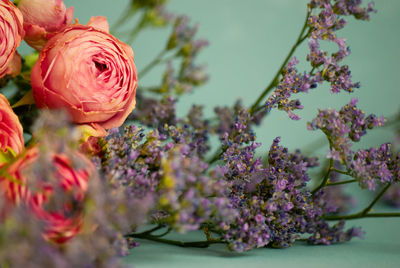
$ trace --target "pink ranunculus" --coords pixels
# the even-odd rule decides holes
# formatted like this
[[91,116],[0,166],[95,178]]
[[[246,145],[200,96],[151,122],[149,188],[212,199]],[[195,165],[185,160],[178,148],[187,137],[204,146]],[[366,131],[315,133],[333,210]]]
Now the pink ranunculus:
[[24,18],[23,26],[26,33],[25,36],[25,40],[29,45],[38,50],[42,49],[46,42],[56,33],[63,30],[66,27],[72,23],[73,17],[73,7],[66,8],[63,0],[19,0],[18,6],[22,13]]
[[[13,111],[7,99],[4,95],[0,94],[0,151],[5,152],[9,149],[12,149],[15,153],[19,153],[24,149],[23,129],[16,114]],[[0,167],[2,164],[0,158]]]
[[[21,154],[19,158],[7,168],[8,177],[0,177],[0,189],[4,194],[8,203],[17,205],[21,202],[24,202],[30,206],[31,210],[35,217],[44,222],[44,231],[43,236],[49,241],[60,244],[69,240],[79,233],[82,225],[84,200],[87,191],[89,178],[94,174],[95,169],[92,163],[83,155],[76,151],[73,155],[57,154],[50,154],[50,163],[54,166],[47,174],[35,173],[35,168],[43,164],[40,159],[38,147],[34,147]],[[78,162],[80,166],[79,169],[73,166],[72,162]]]
[[16,49],[19,45],[22,40],[24,35],[23,24],[23,17],[20,11],[15,7],[13,3],[8,0],[0,0],[0,78],[6,75],[14,75],[19,73],[21,67],[20,58],[18,54],[16,54]]
[[137,84],[137,76],[133,52],[131,48],[105,31],[104,32],[104,21],[101,30],[94,26],[71,25],[50,39],[39,55],[39,59],[32,70],[31,79],[34,99],[39,108],[66,109],[74,122],[79,124],[94,123],[106,129],[120,126],[135,107],[135,96]]

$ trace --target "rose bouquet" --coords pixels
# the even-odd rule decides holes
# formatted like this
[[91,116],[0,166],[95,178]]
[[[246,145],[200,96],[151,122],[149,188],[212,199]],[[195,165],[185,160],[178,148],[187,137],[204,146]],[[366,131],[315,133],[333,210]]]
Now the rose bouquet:
[[[196,37],[197,25],[192,26],[188,18],[169,13],[163,0],[133,0],[110,32],[106,17],[92,17],[86,25],[74,20],[74,9],[66,7],[62,0],[0,0],[0,267],[125,267],[118,257],[124,256],[143,239],[185,247],[207,247],[212,244],[225,244],[229,250],[240,252],[262,247],[289,247],[301,240],[313,245],[340,243],[365,234],[360,227],[345,228],[345,220],[373,217],[400,217],[400,212],[382,213],[371,210],[383,196],[396,204],[396,184],[400,179],[400,153],[389,143],[365,149],[353,149],[355,144],[371,129],[384,126],[386,118],[362,112],[355,97],[340,109],[322,109],[307,126],[310,131],[322,131],[330,150],[322,157],[287,149],[277,136],[261,157],[254,130],[274,110],[283,110],[291,120],[300,120],[298,110],[304,108],[296,94],[317,90],[323,84],[328,84],[332,93],[352,92],[361,85],[352,80],[351,71],[343,61],[351,52],[344,39],[336,33],[346,25],[348,17],[366,21],[375,10],[373,3],[363,4],[361,0],[311,0],[305,8],[307,12],[302,28],[289,53],[271,81],[250,106],[237,102],[233,106],[215,107],[214,117],[206,118],[202,106],[193,105],[186,115],[177,115],[176,106],[179,99],[207,81],[208,77],[204,66],[197,63],[197,56],[209,42]],[[137,70],[131,45],[138,34],[147,29],[173,26],[163,50],[145,67]],[[355,199],[343,190],[346,184],[353,183],[376,194],[372,202],[358,212],[348,213]],[[142,86],[140,79],[158,65],[167,65],[159,84],[151,87]],[[190,231],[204,232],[204,240],[184,242],[167,238],[170,232],[186,233]],[[307,43],[309,49],[305,57],[310,67],[302,72],[294,52],[302,43]],[[114,34],[133,17],[136,23],[125,35],[125,43]],[[16,49],[23,40],[36,51],[21,57]],[[333,44],[335,49],[323,49],[326,42]],[[396,124],[398,118],[388,122]]]

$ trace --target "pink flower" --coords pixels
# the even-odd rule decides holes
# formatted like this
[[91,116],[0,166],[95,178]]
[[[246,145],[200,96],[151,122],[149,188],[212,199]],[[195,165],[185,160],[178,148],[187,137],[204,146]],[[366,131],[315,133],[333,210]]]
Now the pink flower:
[[[16,114],[13,111],[7,99],[4,95],[0,94],[0,151],[5,152],[10,148],[16,153],[20,153],[24,149],[23,129]],[[0,166],[2,164],[0,158]]]
[[19,45],[22,40],[24,35],[23,24],[23,18],[21,12],[15,7],[13,3],[8,0],[0,0],[0,58],[0,78],[6,75],[14,75],[18,74],[21,68],[21,61],[16,49]]
[[22,13],[24,18],[24,22],[23,26],[26,33],[25,36],[25,40],[29,45],[38,50],[40,50],[51,37],[56,33],[62,30],[67,26],[70,25],[73,19],[73,7],[66,9],[65,5],[62,0],[20,0],[18,6]]
[[34,99],[39,108],[66,109],[71,117],[73,122],[79,124],[97,124],[106,129],[120,126],[135,107],[135,96],[137,84],[137,76],[133,52],[131,48],[108,33],[107,25],[102,18],[93,18],[88,26],[78,25],[71,25],[50,39],[39,55],[39,59],[32,70],[31,79]]
[[[47,174],[37,174],[32,171],[39,165],[43,165],[40,161],[38,147],[34,147],[22,153],[18,159],[7,168],[8,177],[0,177],[0,188],[3,192],[9,205],[24,202],[30,206],[31,210],[35,217],[44,222],[44,231],[43,236],[49,241],[60,244],[72,239],[81,229],[83,217],[82,213],[84,199],[88,186],[89,177],[94,174],[95,169],[92,163],[80,153],[76,152],[71,157],[64,154],[50,154],[50,161],[55,169]],[[82,167],[78,169],[72,165],[72,160],[79,163]]]

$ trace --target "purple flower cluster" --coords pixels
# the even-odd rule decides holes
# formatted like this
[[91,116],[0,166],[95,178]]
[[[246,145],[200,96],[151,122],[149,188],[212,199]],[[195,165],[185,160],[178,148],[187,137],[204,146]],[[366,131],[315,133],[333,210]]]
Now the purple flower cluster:
[[330,143],[330,148],[327,157],[344,164],[348,171],[357,178],[361,186],[373,191],[376,187],[377,178],[382,183],[395,182],[399,180],[399,156],[393,157],[390,144],[383,144],[378,148],[371,148],[367,150],[352,151],[351,147],[352,145],[351,141],[358,142],[362,136],[366,134],[367,129],[375,127],[383,126],[385,119],[382,117],[378,118],[373,114],[366,116],[364,112],[356,107],[357,99],[353,99],[351,102],[343,107],[338,111],[331,109],[320,111],[318,115],[308,126],[310,130],[320,129],[325,133]]
[[174,94],[179,95],[190,92],[195,87],[204,84],[208,79],[208,74],[206,73],[206,69],[204,65],[197,65],[195,62],[196,58],[201,50],[208,45],[208,41],[203,39],[196,39],[194,38],[197,31],[197,25],[193,26],[194,27],[189,26],[189,19],[185,16],[180,16],[175,19],[174,29],[170,36],[167,47],[167,51],[177,49],[175,56],[181,58],[181,62],[179,70],[176,72],[174,69],[171,61],[169,62],[166,70],[163,76],[163,81],[162,85],[156,92],[164,94]]
[[[199,229],[201,224],[211,220],[216,220],[228,222],[235,216],[236,211],[231,208],[229,201],[226,197],[230,188],[228,183],[219,177],[215,178],[206,175],[205,171],[208,165],[195,156],[188,157],[190,150],[183,145],[174,147],[162,162],[162,169],[163,175],[159,184],[157,194],[159,195],[158,204],[159,209],[164,211],[168,214],[164,221],[177,231],[182,232]],[[218,172],[213,172],[214,175],[219,175]]]
[[166,96],[158,100],[159,99],[144,96],[142,93],[138,92],[136,97],[138,104],[136,108],[133,113],[129,116],[129,120],[139,121],[142,124],[149,127],[157,128],[160,126],[162,127],[166,124],[171,125],[175,125],[177,120],[175,115],[176,109],[176,99],[170,96]]
[[[375,11],[371,2],[367,8],[360,7],[362,0],[337,0],[332,4],[332,0],[314,0],[309,3],[310,12],[318,9],[319,13],[315,15],[311,14],[309,17],[310,37],[308,41],[310,52],[307,56],[307,60],[311,63],[312,67],[318,70],[315,74],[315,79],[320,82],[325,81],[331,83],[331,93],[338,93],[342,90],[351,92],[360,86],[358,82],[354,83],[351,79],[351,73],[347,65],[339,65],[350,53],[350,50],[346,43],[346,39],[337,37],[336,32],[344,27],[347,22],[342,16],[347,16],[352,15],[358,19],[369,20],[369,13]],[[326,40],[337,44],[339,50],[329,55],[327,51],[322,50],[320,42]]]
[[375,190],[377,185],[376,181],[378,178],[381,183],[398,182],[400,181],[400,153],[394,156],[391,149],[391,144],[386,143],[377,148],[372,147],[372,148],[365,150],[361,150],[356,153],[353,160],[352,165],[352,169],[359,180],[361,186],[368,188],[370,190]]
[[[107,136],[105,145],[107,162],[103,163],[105,172],[108,176],[108,180],[117,181],[131,192],[133,197],[140,198],[145,194],[152,196],[156,204],[153,208],[153,214],[163,214],[162,222],[167,223],[174,229],[181,232],[198,229],[200,224],[214,217],[228,219],[235,213],[229,207],[229,203],[224,194],[229,188],[226,182],[206,175],[207,164],[198,157],[196,152],[200,153],[196,144],[185,144],[187,140],[196,141],[196,132],[190,133],[182,131],[174,126],[168,126],[166,134],[158,134],[155,130],[146,135],[139,129],[132,125],[126,128],[124,134],[115,129]],[[193,124],[199,121],[193,120]]]
[[366,117],[364,112],[356,107],[357,99],[352,99],[350,103],[342,107],[340,111],[337,111],[333,109],[320,110],[316,118],[310,123],[308,123],[308,129],[313,130],[321,129],[326,134],[330,142],[330,150],[327,156],[346,165],[347,168],[350,168],[352,157],[354,153],[351,149],[352,144],[351,141],[358,142],[362,136],[366,134],[367,129],[375,127],[383,126],[385,119],[382,117],[378,118],[372,114]]
[[175,20],[174,24],[174,28],[172,33],[167,43],[167,50],[170,50],[178,47],[182,47],[192,40],[197,31],[198,27],[197,25],[193,26],[194,27],[189,26],[189,18],[186,16],[178,16]]
[[309,243],[317,245],[320,244],[325,245],[329,245],[333,243],[337,243],[344,242],[348,241],[355,237],[363,239],[365,232],[362,231],[360,227],[354,227],[344,231],[345,221],[340,221],[336,224],[330,227],[327,222],[321,221],[316,227],[316,232],[308,239]]
[[229,242],[229,248],[238,251],[245,251],[257,247],[269,246],[274,247],[289,247],[304,233],[312,234],[308,242],[315,244],[323,243],[327,244],[349,240],[351,237],[358,236],[355,228],[344,232],[343,227],[331,227],[323,220],[322,216],[327,214],[326,207],[332,207],[331,200],[320,192],[317,196],[311,196],[305,185],[310,179],[307,173],[308,169],[318,165],[317,159],[304,157],[299,151],[290,154],[287,149],[279,145],[280,138],[276,138],[270,148],[267,166],[263,165],[260,158],[254,158],[254,152],[258,145],[254,143],[237,151],[227,150],[224,154],[225,165],[221,168],[225,169],[225,176],[232,184],[232,191],[229,196],[233,206],[240,214],[231,225],[225,225],[221,231],[225,240]]
[[[300,120],[299,116],[292,111],[304,108],[298,99],[290,100],[291,95],[303,92],[307,93],[310,88],[314,88],[325,81],[331,84],[331,93],[338,93],[343,90],[349,92],[353,92],[354,88],[360,87],[359,83],[352,82],[351,77],[351,73],[347,65],[339,64],[350,54],[350,50],[346,43],[346,39],[337,37],[336,32],[344,27],[347,22],[342,16],[354,15],[357,19],[369,20],[369,13],[374,11],[372,2],[365,8],[361,7],[362,1],[358,1],[340,0],[332,2],[331,0],[312,0],[309,5],[309,13],[307,24],[304,29],[308,28],[308,32],[302,37],[298,37],[297,46],[308,37],[308,44],[310,51],[306,59],[311,63],[312,69],[309,73],[299,73],[295,67],[298,63],[295,57],[290,60],[285,68],[282,69],[282,77],[277,84],[274,90],[265,103],[266,107],[265,112],[275,108],[286,111],[291,119]],[[326,41],[334,42],[339,48],[335,53],[330,53],[321,49],[321,44]]]
[[316,88],[315,78],[306,73],[300,75],[295,67],[299,63],[295,56],[283,71],[283,77],[272,94],[268,98],[265,104],[268,111],[274,108],[278,108],[279,110],[283,110],[288,114],[290,119],[298,120],[301,118],[296,114],[293,111],[297,109],[302,109],[303,107],[298,99],[294,100],[290,100],[291,94],[296,94],[302,92],[307,93],[310,88]]

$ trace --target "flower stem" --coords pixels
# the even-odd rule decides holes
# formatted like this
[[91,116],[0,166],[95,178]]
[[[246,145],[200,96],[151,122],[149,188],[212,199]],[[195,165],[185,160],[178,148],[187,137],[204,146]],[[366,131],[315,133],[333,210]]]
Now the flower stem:
[[153,68],[159,63],[161,62],[163,57],[167,51],[166,50],[162,50],[153,60],[138,73],[138,77],[141,78],[144,76]]
[[213,240],[199,241],[186,242],[167,239],[161,238],[160,237],[149,234],[143,233],[140,233],[136,234],[130,234],[126,236],[129,237],[148,240],[177,246],[182,247],[188,247],[205,248],[209,247],[212,244],[223,244],[227,243],[223,241],[218,239]]
[[333,186],[347,184],[355,182],[356,182],[358,181],[354,179],[352,180],[343,181],[337,182],[328,183],[324,186],[328,187],[329,186]]
[[118,21],[113,25],[110,31],[111,33],[115,33],[116,32],[118,27],[119,27],[123,24],[136,13],[137,9],[132,5],[130,7],[126,9],[124,14],[121,16],[120,17]]
[[364,215],[368,213],[376,203],[384,194],[390,187],[391,185],[389,182],[378,194],[370,204],[370,205],[367,206],[361,213]]
[[342,174],[350,176],[353,176],[347,171],[343,171],[338,169],[332,168],[331,167],[332,172],[336,172]]
[[141,18],[139,23],[133,28],[129,35],[126,43],[128,44],[132,44],[136,38],[139,32],[145,27],[146,23],[146,18],[144,13]]
[[365,208],[359,212],[354,214],[347,215],[343,215],[331,216],[324,217],[324,219],[329,220],[346,220],[363,218],[372,217],[400,217],[400,213],[370,213],[371,210],[376,203],[384,194],[389,188],[392,185],[389,183],[381,190],[370,204]]
[[281,65],[274,77],[271,81],[270,83],[261,94],[253,104],[250,109],[250,113],[252,114],[256,112],[258,107],[261,102],[270,91],[277,85],[279,81],[279,77],[281,74],[283,69],[293,55],[298,46],[307,38],[308,34],[304,35],[308,25],[308,18],[310,14],[308,11],[303,27],[295,43],[292,47],[289,53]]
[[332,170],[333,164],[333,160],[332,157],[329,161],[329,167],[321,183],[311,192],[312,194],[313,195],[321,189],[326,186],[327,183],[329,179],[330,174]]

